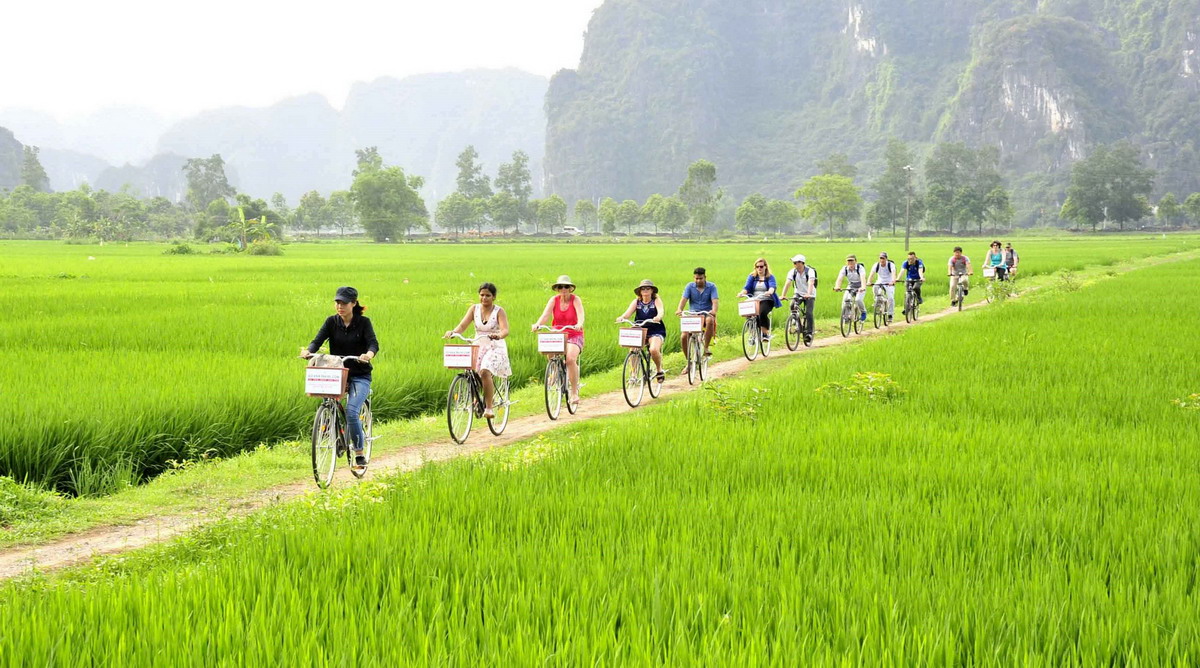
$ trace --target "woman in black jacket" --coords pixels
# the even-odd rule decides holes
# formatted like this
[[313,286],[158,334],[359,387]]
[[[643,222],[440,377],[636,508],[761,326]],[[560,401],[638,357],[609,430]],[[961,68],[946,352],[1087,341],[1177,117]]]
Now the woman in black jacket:
[[358,363],[347,363],[348,373],[347,423],[355,455],[356,466],[367,466],[363,455],[364,435],[360,419],[362,407],[370,393],[373,366],[369,363],[379,350],[377,339],[370,319],[362,314],[365,309],[358,301],[358,291],[352,287],[339,287],[335,295],[336,313],[326,319],[313,341],[301,351],[301,358],[311,358],[328,339],[330,354],[345,357],[357,357]]

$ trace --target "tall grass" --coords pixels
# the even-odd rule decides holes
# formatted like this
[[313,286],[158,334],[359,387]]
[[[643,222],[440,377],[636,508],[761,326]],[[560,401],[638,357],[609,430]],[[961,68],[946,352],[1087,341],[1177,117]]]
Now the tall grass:
[[[80,467],[110,471],[131,461],[136,478],[161,472],[167,461],[230,454],[264,441],[299,435],[309,423],[313,403],[301,395],[295,349],[308,342],[330,310],[333,289],[343,284],[358,286],[382,341],[375,386],[377,414],[384,419],[414,415],[439,407],[448,379],[438,360],[438,336],[457,322],[482,280],[496,282],[515,331],[510,345],[518,384],[538,375],[542,363],[524,332],[550,296],[548,286],[560,272],[571,273],[588,308],[588,344],[583,358],[585,373],[617,366],[622,351],[610,342],[611,320],[625,308],[638,281],[649,276],[661,286],[664,303],[672,312],[694,266],[705,265],[726,301],[721,331],[734,336],[740,324],[731,304],[756,256],[768,257],[781,278],[793,253],[806,252],[822,278],[817,318],[834,319],[840,301],[829,290],[847,252],[856,252],[868,263],[884,248],[899,257],[899,248],[869,244],[755,245],[676,244],[409,246],[330,245],[292,246],[284,257],[164,256],[160,244],[79,248],[47,243],[1,243],[4,264],[0,295],[13,306],[0,323],[0,395],[19,398],[9,403],[9,418],[0,422],[0,475],[50,484],[74,493]],[[1026,275],[1105,263],[1200,245],[1196,236],[1115,240],[1018,242]],[[916,246],[929,263],[931,307],[944,303],[945,281],[942,270],[950,241]],[[678,330],[670,318],[670,348],[677,349]]]
[[[1197,390],[1192,342],[1161,333],[1193,326],[1188,313],[1160,307],[1200,276],[1200,262],[1144,270],[1074,292],[1017,301],[848,349],[819,351],[773,373],[536,440],[518,451],[433,466],[378,486],[364,485],[217,528],[176,547],[55,582],[8,587],[0,596],[0,655],[26,663],[159,665],[260,664],[796,664],[827,663],[997,665],[1030,664],[1195,664],[1200,657],[1196,546],[1200,536],[1200,422],[1171,401]],[[867,372],[886,375],[902,390],[879,402],[852,392],[814,391]],[[753,421],[716,410],[714,402],[765,395]]]

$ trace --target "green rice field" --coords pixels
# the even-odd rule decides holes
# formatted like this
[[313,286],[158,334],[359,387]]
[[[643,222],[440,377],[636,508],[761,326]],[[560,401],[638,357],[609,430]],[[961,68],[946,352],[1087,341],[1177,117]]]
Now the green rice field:
[[[831,332],[840,299],[828,290],[848,251],[871,263],[881,249],[902,260],[898,241],[853,243],[570,244],[420,245],[290,245],[282,257],[234,257],[223,255],[164,255],[162,244],[76,246],[34,242],[0,242],[0,295],[12,306],[0,325],[0,393],[13,400],[0,427],[0,475],[77,494],[97,493],[119,481],[135,482],[164,470],[170,462],[228,455],[268,441],[299,436],[309,424],[314,403],[301,393],[301,363],[293,356],[332,311],[331,297],[337,285],[356,285],[376,326],[382,349],[375,376],[376,412],[384,420],[437,410],[450,377],[439,362],[439,335],[457,322],[482,280],[494,282],[515,331],[510,343],[518,385],[539,373],[541,362],[526,331],[550,296],[549,286],[558,274],[569,273],[577,283],[588,313],[588,344],[583,359],[585,374],[614,367],[623,353],[613,342],[612,319],[625,308],[639,279],[652,278],[663,288],[664,301],[671,310],[696,264],[706,266],[726,301],[720,329],[730,341],[740,325],[731,301],[757,257],[766,256],[781,277],[793,252],[805,252],[822,277],[817,326]],[[1016,241],[1025,277],[1199,247],[1200,237],[1174,236]],[[914,246],[930,265],[927,310],[946,305],[944,264],[954,240],[922,241]],[[985,241],[964,242],[969,255],[981,255]],[[670,349],[677,349],[677,328],[669,318]]]
[[[591,421],[491,455],[441,464],[228,522],[176,544],[55,579],[9,584],[0,590],[0,655],[13,665],[874,665],[1195,665],[1200,662],[1200,413],[1172,401],[1200,391],[1191,314],[1176,306],[1181,286],[1200,282],[1200,261],[1190,259],[1103,278],[1077,289],[1069,283],[889,336],[756,365],[751,374],[611,419]],[[121,398],[138,394],[121,383],[169,387],[128,418],[177,427],[193,424],[154,415],[244,404],[240,425],[256,425],[256,412],[291,405],[298,421],[306,403],[293,395],[295,365],[285,358],[325,314],[328,286],[356,281],[377,316],[387,364],[379,369],[384,397],[427,404],[446,378],[433,363],[433,336],[457,316],[474,280],[494,277],[517,323],[532,317],[555,273],[571,271],[589,305],[616,310],[640,277],[681,285],[694,260],[678,247],[563,247],[548,264],[540,248],[505,249],[506,271],[479,271],[479,260],[495,248],[361,249],[362,265],[343,273],[314,247],[257,265],[220,258],[158,258],[141,248],[119,249],[87,279],[48,281],[55,254],[79,250],[45,247],[40,278],[6,279],[6,291],[51,284],[53,297],[35,305],[63,336],[4,344],[35,356],[40,379],[53,367],[55,343],[80,370],[60,375],[72,389],[55,404],[36,391],[31,402],[59,419],[75,414],[81,425],[98,425],[88,389],[109,367]],[[1178,249],[1176,240],[1025,244],[1031,274]],[[754,247],[700,247],[714,280],[727,290],[758,253]],[[826,286],[844,246],[813,249]],[[156,347],[156,330],[104,326],[145,316],[172,345]],[[158,266],[124,294],[117,287],[141,264]],[[859,393],[855,374],[874,374],[875,392]],[[248,379],[233,392],[214,392],[229,377]],[[185,382],[203,368],[218,370],[209,382]]]

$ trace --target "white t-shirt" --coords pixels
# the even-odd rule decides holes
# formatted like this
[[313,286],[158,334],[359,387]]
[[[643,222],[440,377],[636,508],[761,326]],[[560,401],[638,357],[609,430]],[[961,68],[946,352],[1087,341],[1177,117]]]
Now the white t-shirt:
[[794,296],[802,298],[815,297],[815,289],[813,294],[808,294],[809,282],[816,280],[816,272],[812,267],[806,266],[802,276],[793,266],[787,275],[787,280],[794,283]]
[[863,263],[856,263],[855,270],[850,271],[848,266],[843,266],[840,271],[838,276],[839,280],[845,277],[848,281],[849,288],[861,289],[866,280],[866,271]]
[[877,262],[873,269],[873,272],[877,273],[879,282],[884,283],[891,283],[895,278],[895,263],[889,260],[885,263]]

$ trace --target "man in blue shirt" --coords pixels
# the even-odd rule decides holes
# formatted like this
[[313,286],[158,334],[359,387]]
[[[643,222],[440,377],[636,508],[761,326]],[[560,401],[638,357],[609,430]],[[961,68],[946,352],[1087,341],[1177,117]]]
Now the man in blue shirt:
[[[711,356],[709,348],[717,327],[716,318],[719,302],[718,292],[716,285],[707,281],[705,268],[697,267],[694,271],[694,281],[686,286],[676,312],[677,316],[682,315],[686,305],[688,311],[699,312],[708,312],[712,315],[705,317],[705,356]],[[682,333],[681,338],[682,348],[687,351],[690,333]]]
[[915,252],[910,251],[906,260],[901,266],[901,271],[905,272],[907,280],[911,282],[915,282],[914,291],[919,304],[923,304],[923,300],[921,292],[922,284],[924,281],[925,266],[922,260],[918,258]]

